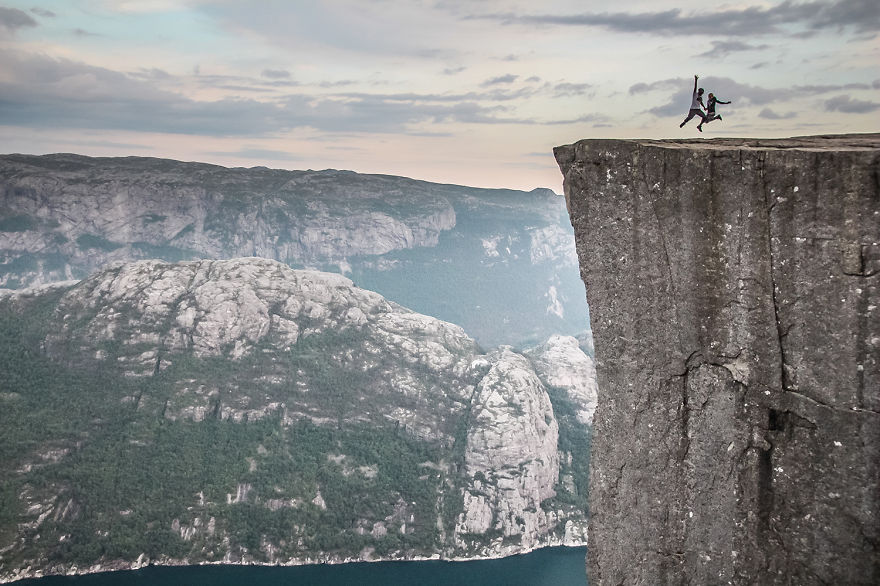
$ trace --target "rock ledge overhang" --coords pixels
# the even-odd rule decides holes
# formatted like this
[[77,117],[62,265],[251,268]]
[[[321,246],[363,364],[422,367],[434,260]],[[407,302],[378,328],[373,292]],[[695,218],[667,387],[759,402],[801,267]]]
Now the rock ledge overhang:
[[589,570],[591,584],[644,583],[723,583],[746,584],[831,583],[870,584],[880,580],[880,209],[880,133],[776,139],[646,140],[586,140],[554,149],[560,168],[591,312],[597,359],[599,398],[592,452]]

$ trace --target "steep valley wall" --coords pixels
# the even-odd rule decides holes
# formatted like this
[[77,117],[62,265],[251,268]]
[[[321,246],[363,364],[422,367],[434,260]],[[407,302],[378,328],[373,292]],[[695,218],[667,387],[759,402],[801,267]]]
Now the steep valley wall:
[[172,263],[152,260],[113,265],[83,280],[0,293],[0,583],[44,575],[85,573],[159,565],[217,563],[281,565],[432,558],[465,559],[511,555],[550,545],[583,545],[586,531],[588,425],[596,402],[592,361],[573,337],[557,336],[521,355],[508,346],[487,353],[457,325],[411,311],[334,273],[293,269],[272,259],[243,258]]
[[554,150],[564,176],[565,192],[590,307],[598,365],[599,403],[594,422],[588,566],[590,585],[615,584],[875,584],[880,582],[880,476],[880,134],[768,140],[722,139],[705,141],[586,140]]

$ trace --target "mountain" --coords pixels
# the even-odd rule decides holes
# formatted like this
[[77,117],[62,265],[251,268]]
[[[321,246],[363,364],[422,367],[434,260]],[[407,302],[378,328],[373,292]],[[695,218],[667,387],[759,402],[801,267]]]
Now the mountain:
[[[242,258],[171,263],[154,260],[114,264],[83,280],[0,292],[0,370],[5,374],[0,409],[0,578],[49,573],[137,567],[146,563],[300,563],[365,559],[458,558],[515,553],[548,544],[584,542],[590,420],[596,397],[558,370],[593,366],[574,338],[557,336],[523,355],[506,346],[486,353],[461,327],[406,309],[340,275],[292,268],[269,259]],[[568,356],[556,370],[554,356]]]
[[233,168],[149,158],[92,158],[68,154],[38,156],[0,155],[0,287],[17,288],[68,279],[81,279],[110,262],[157,258],[169,261],[257,256],[278,260],[290,266],[344,273],[358,283],[414,310],[459,324],[484,347],[512,344],[520,347],[540,343],[554,333],[577,335],[588,329],[587,304],[577,268],[573,234],[563,198],[544,188],[529,192],[444,185],[385,175],[366,175],[345,171],[297,171]]

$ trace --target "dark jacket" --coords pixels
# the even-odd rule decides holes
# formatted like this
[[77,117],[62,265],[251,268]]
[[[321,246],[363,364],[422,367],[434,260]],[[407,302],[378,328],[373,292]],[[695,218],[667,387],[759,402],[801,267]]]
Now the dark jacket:
[[730,101],[725,102],[717,99],[717,97],[713,96],[708,99],[707,106],[707,112],[714,113],[715,111],[716,102],[722,104],[730,104]]

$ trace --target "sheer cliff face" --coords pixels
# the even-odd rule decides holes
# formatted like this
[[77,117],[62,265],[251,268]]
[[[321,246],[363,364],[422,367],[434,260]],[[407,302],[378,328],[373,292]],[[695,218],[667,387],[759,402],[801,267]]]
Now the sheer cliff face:
[[0,155],[0,288],[16,289],[61,280],[82,279],[111,262],[151,259],[170,261],[257,256],[282,261],[290,266],[344,273],[360,285],[415,310],[461,325],[485,347],[535,345],[555,333],[582,333],[587,312],[582,283],[577,277],[573,233],[561,198],[549,190],[519,191],[445,185],[386,175],[367,175],[344,171],[295,171],[259,168],[232,168],[151,158],[93,158],[67,154],[39,156]]
[[307,266],[344,261],[353,255],[381,255],[390,251],[436,245],[441,232],[455,227],[456,216],[450,201],[431,192],[430,184],[392,177],[366,176],[344,171],[290,171],[263,169],[229,169],[213,165],[144,158],[95,159],[73,155],[54,155],[43,157],[9,156],[0,159],[0,216],[5,216],[0,231],[0,248],[10,260],[25,258],[32,266],[30,271],[9,270],[0,275],[0,283],[8,286],[8,281],[35,284],[88,273],[109,261],[151,257],[208,258],[259,256]]
[[555,522],[555,515],[542,510],[541,503],[556,495],[553,489],[559,476],[559,462],[557,454],[558,423],[550,414],[554,411],[542,384],[529,361],[508,349],[502,349],[490,355],[491,366],[476,388],[470,414],[472,425],[468,431],[465,464],[467,487],[464,493],[465,512],[456,529],[461,547],[466,547],[468,537],[496,530],[506,538],[514,537],[534,546]]
[[880,226],[880,134],[779,140],[644,141],[587,140],[556,149],[591,311],[597,362],[599,393],[592,453],[589,570],[591,584],[826,583],[869,584],[880,580],[878,541],[880,537]]

